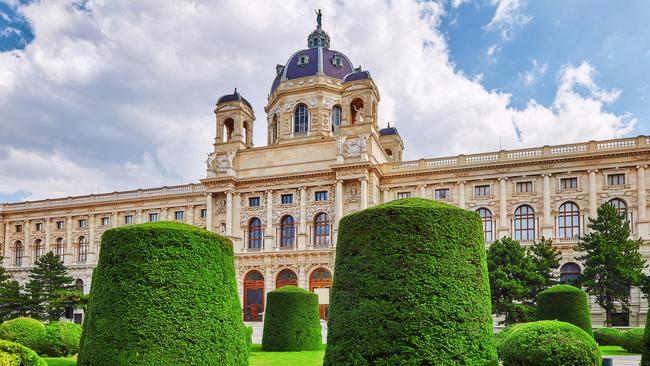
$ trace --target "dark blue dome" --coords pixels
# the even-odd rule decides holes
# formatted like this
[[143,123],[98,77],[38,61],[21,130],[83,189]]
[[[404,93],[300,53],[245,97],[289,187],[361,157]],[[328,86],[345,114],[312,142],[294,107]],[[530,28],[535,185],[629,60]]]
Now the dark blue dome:
[[344,77],[343,81],[346,82],[354,81],[356,80],[371,79],[370,73],[367,71],[356,71],[354,72],[349,74]]
[[234,93],[221,96],[217,101],[217,105],[228,102],[237,101],[241,101],[245,104],[251,109],[252,109],[252,107],[250,103],[238,93],[236,87]]
[[391,127],[389,123],[388,126],[379,130],[379,134],[383,136],[386,135],[394,135],[399,133],[395,127]]

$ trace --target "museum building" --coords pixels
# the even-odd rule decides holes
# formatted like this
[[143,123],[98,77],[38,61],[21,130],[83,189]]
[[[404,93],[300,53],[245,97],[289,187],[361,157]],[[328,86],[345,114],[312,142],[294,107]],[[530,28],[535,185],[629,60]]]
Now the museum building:
[[[486,244],[507,235],[526,245],[546,236],[563,252],[558,275],[563,282],[571,282],[582,272],[574,247],[600,203],[611,202],[630,222],[633,237],[647,240],[641,249],[645,258],[650,258],[646,168],[650,154],[650,137],[637,137],[403,161],[404,142],[395,127],[381,127],[377,119],[380,95],[369,71],[354,66],[344,54],[330,48],[330,38],[320,25],[308,37],[308,47],[291,55],[284,65],[277,65],[266,107],[267,146],[253,147],[253,126],[256,120],[252,106],[237,90],[218,99],[215,111],[216,136],[213,150],[207,155],[205,179],[192,184],[4,204],[0,205],[0,237],[3,265],[21,284],[27,281],[28,272],[38,258],[51,251],[62,257],[77,287],[88,293],[103,232],[109,228],[138,223],[170,220],[189,223],[229,237],[234,246],[238,288],[245,321],[260,321],[267,292],[286,285],[296,285],[319,294],[321,317],[326,318],[334,265],[338,221],[345,215],[383,202],[408,197],[420,197],[441,201],[480,213]],[[632,288],[630,312],[615,316],[615,325],[643,326],[648,306],[639,289]],[[596,327],[604,322],[604,311],[591,300],[591,315]]]

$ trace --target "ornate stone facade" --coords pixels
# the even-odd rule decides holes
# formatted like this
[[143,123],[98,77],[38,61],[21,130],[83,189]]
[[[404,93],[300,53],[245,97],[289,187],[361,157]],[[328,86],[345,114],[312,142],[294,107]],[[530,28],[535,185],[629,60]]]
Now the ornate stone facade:
[[[221,97],[215,110],[216,128],[214,147],[205,162],[206,178],[195,184],[0,205],[0,240],[4,266],[23,283],[43,243],[45,252],[59,250],[72,275],[81,280],[88,292],[102,233],[108,228],[157,220],[180,220],[227,236],[233,241],[239,290],[247,320],[255,320],[263,308],[264,294],[281,284],[294,283],[319,294],[325,317],[334,262],[338,221],[345,215],[386,201],[409,196],[435,199],[482,213],[487,244],[499,237],[512,236],[526,244],[542,237],[552,238],[562,252],[562,264],[576,263],[575,236],[585,232],[588,217],[595,217],[597,205],[615,199],[631,222],[633,236],[650,240],[647,212],[647,167],[650,155],[650,137],[638,137],[405,161],[401,161],[404,145],[395,127],[379,129],[377,116],[380,94],[369,73],[353,66],[343,54],[329,49],[329,36],[320,29],[318,44],[292,55],[286,65],[279,65],[267,104],[268,146],[253,147],[252,128],[255,118],[251,105],[237,92]],[[631,289],[632,302],[629,325],[643,325],[648,306],[638,289]],[[592,315],[597,326],[603,319],[602,309],[592,303]],[[644,245],[641,252],[650,260],[650,246]]]

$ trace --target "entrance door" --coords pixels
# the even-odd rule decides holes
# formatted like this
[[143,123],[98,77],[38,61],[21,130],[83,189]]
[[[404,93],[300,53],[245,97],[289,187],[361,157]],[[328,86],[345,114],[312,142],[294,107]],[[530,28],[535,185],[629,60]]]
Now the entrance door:
[[330,289],[332,285],[332,275],[330,271],[324,268],[318,268],[311,273],[310,278],[310,291],[316,293],[319,298],[319,307],[320,317],[323,321],[328,319],[329,300],[329,295]]
[[261,313],[264,313],[264,276],[258,271],[251,271],[246,276],[244,280],[244,321],[261,321],[262,319]]

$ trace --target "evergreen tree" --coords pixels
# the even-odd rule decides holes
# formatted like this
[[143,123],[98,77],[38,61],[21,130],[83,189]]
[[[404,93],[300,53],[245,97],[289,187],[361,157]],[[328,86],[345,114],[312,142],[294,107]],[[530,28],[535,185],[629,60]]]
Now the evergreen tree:
[[492,310],[494,314],[504,316],[504,320],[499,323],[506,325],[534,320],[535,310],[534,300],[532,296],[533,288],[544,281],[544,277],[538,273],[536,264],[517,240],[506,237],[493,242],[488,250],[487,259],[491,292]]
[[32,316],[42,319],[47,319],[51,321],[56,321],[63,315],[64,311],[63,305],[57,301],[60,292],[71,287],[72,277],[68,276],[68,272],[61,259],[50,251],[39,259],[36,264],[30,271],[30,280],[27,285],[27,290],[30,296],[29,310]]
[[[630,239],[630,230],[629,221],[622,217],[612,205],[605,203],[598,208],[596,218],[589,220],[590,233],[581,238],[575,249],[583,254],[578,258],[584,265],[584,269],[577,282],[586,288],[588,293],[594,296],[597,303],[606,311],[606,326],[610,326],[612,322],[612,314],[620,310],[624,312],[628,311],[629,299],[629,290],[631,286],[642,286],[645,278],[642,271],[645,267],[645,261],[638,250],[643,239],[635,240]],[[620,308],[616,304],[620,304]]]
[[25,315],[25,296],[19,283],[12,279],[11,275],[0,265],[0,322]]
[[559,267],[561,256],[561,251],[557,248],[553,246],[552,240],[542,237],[540,241],[536,241],[528,250],[528,254],[534,263],[538,273],[541,277],[541,281],[537,284],[533,284],[531,296],[535,301],[538,293],[554,285],[558,282],[552,272]]

